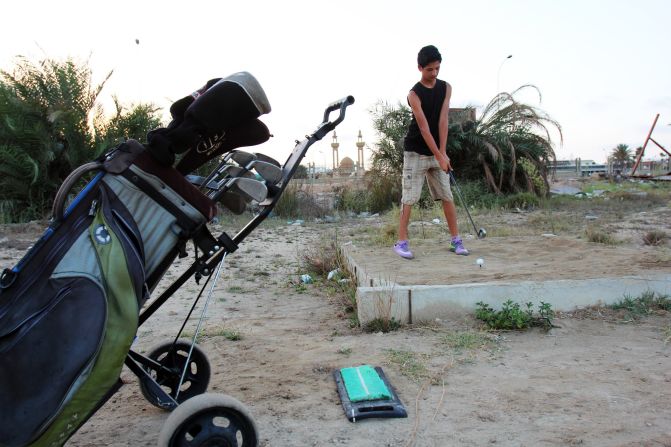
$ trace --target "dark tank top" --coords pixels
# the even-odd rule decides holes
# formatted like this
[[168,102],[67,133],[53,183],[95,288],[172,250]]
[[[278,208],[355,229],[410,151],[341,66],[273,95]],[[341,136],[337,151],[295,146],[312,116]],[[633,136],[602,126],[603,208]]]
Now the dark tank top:
[[[421,107],[426,118],[432,135],[437,146],[439,143],[439,126],[440,112],[446,96],[447,84],[445,81],[437,79],[434,88],[427,88],[419,82],[414,85],[411,90],[418,96],[421,102]],[[404,150],[415,152],[421,155],[433,155],[425,141],[419,129],[414,113],[411,122],[404,140]]]

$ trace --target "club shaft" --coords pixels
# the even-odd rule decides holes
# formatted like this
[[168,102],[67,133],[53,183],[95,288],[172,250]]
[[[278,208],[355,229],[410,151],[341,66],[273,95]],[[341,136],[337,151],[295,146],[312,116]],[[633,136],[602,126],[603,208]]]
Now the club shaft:
[[450,170],[449,175],[454,185],[461,202],[473,227],[475,232],[477,236],[478,235],[478,231],[476,226],[468,209],[468,207],[464,199],[459,186],[453,173]]

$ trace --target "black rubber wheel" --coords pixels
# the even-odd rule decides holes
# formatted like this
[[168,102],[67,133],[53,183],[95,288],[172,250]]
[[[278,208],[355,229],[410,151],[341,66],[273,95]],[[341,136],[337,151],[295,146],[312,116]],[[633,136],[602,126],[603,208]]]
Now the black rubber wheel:
[[227,395],[210,393],[206,393],[195,397],[177,407],[170,415],[164,424],[159,435],[158,447],[258,447],[258,433],[255,423],[246,407],[239,401]]
[[[191,346],[189,341],[178,340],[174,345],[172,341],[161,344],[152,350],[147,357],[161,364],[162,368],[157,369],[144,365],[142,366],[156,382],[174,399],[179,403],[204,393],[208,387],[211,373],[210,364],[204,351],[194,344],[185,377],[176,400],[177,389]],[[144,397],[153,405],[164,409],[156,395],[140,381],[140,389]]]

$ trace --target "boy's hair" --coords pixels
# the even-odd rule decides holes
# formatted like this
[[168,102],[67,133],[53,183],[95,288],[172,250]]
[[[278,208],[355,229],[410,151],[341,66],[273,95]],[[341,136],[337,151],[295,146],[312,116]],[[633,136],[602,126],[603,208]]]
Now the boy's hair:
[[430,63],[437,61],[442,63],[442,57],[440,53],[436,47],[432,45],[429,45],[422,48],[419,52],[417,57],[417,61],[419,66],[424,67]]

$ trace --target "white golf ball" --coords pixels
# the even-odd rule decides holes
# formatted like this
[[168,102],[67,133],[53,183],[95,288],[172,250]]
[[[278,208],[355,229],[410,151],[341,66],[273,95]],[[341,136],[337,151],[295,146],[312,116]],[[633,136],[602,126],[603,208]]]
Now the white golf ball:
[[482,266],[484,263],[484,259],[482,258],[478,258],[476,261],[476,263],[477,265]]

